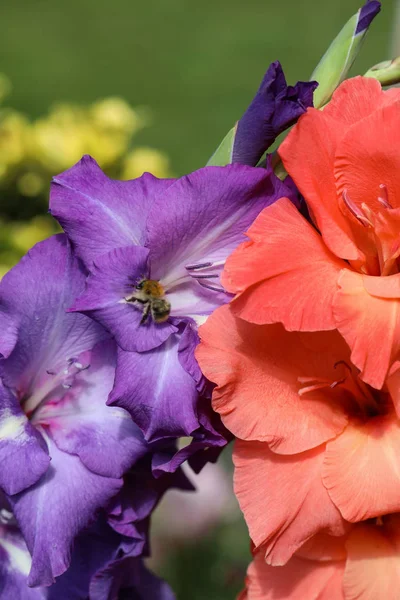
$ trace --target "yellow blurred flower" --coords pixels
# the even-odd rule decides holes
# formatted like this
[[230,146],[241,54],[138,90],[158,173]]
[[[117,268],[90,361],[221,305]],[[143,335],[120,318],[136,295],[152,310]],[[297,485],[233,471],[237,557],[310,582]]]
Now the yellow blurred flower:
[[10,224],[10,238],[13,248],[22,255],[26,253],[34,244],[45,239],[55,233],[57,229],[55,222],[50,216],[38,216],[27,222],[18,222]]
[[171,175],[170,166],[168,158],[165,154],[155,149],[144,147],[140,147],[130,152],[125,158],[122,170],[121,179],[133,179],[139,177],[145,172],[150,172],[157,177],[161,178],[170,177]]
[[26,157],[29,133],[29,122],[24,116],[13,110],[2,110],[0,113],[0,177],[6,176],[10,168],[19,165]]

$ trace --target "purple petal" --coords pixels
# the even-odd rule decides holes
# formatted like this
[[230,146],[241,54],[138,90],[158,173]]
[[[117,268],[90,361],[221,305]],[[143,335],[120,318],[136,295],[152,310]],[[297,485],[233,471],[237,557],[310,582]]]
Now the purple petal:
[[35,430],[30,423],[13,395],[0,381],[0,487],[8,494],[15,494],[36,483],[47,470],[50,462],[46,444],[40,433]]
[[143,559],[139,558],[128,557],[111,564],[100,573],[93,578],[90,588],[90,600],[107,600],[118,597],[118,592],[122,593],[123,597],[138,600],[175,600],[175,596],[166,582],[156,576],[144,566]]
[[74,544],[71,564],[69,568],[48,590],[47,600],[79,600],[89,598],[89,592],[90,582],[97,572],[102,572],[110,563],[114,563],[121,549],[122,538],[107,525],[102,515],[95,524],[78,536]]
[[200,394],[205,394],[210,386],[210,385],[202,373],[198,363],[195,357],[195,350],[200,341],[197,329],[193,323],[189,322],[182,333],[178,348],[178,358],[182,366],[188,374],[189,373],[194,380],[196,384],[197,389]]
[[46,436],[51,458],[51,464],[46,473],[36,485],[21,493],[8,498],[32,556],[32,564],[28,580],[30,586],[49,585],[54,582],[54,578],[65,572],[69,566],[71,559],[71,549],[75,536],[92,521],[97,511],[107,505],[112,497],[117,494],[122,484],[122,480],[102,477],[91,472],[82,464],[79,458],[60,451],[51,439]]
[[376,0],[367,0],[367,1],[360,10],[359,15],[357,26],[355,33],[355,35],[361,34],[365,32],[369,27],[376,15],[380,12],[381,8],[381,3]]
[[7,526],[0,521],[0,527],[1,531],[0,540],[0,600],[44,600],[48,597],[44,589],[35,589],[29,588],[26,581],[30,568],[31,558],[23,538],[17,528],[12,526]]
[[115,248],[97,259],[91,269],[91,273],[88,278],[86,290],[75,302],[71,310],[83,312],[95,319],[105,327],[114,337],[121,348],[130,351],[146,351],[162,344],[176,329],[172,323],[154,323],[150,317],[145,323],[141,323],[143,312],[141,305],[126,302],[125,298],[131,295],[136,283],[142,278],[147,276],[148,270],[147,262],[149,251],[145,248],[138,246]]
[[9,306],[13,307],[14,314],[18,315],[20,322],[17,342],[9,358],[0,363],[0,373],[6,385],[23,393],[25,397],[31,395],[38,386],[39,379],[46,376],[46,372],[58,370],[67,364],[68,359],[92,347],[107,335],[101,327],[86,316],[78,314],[67,314],[66,309],[83,290],[86,276],[73,256],[66,235],[56,235],[34,246],[20,262],[4,276],[0,283],[0,298]]
[[0,306],[0,358],[7,358],[13,350],[18,337],[19,319],[12,306]]
[[169,449],[166,448],[154,454],[152,461],[152,470],[155,477],[160,477],[167,473],[174,473],[186,460],[196,473],[200,472],[207,462],[216,462],[222,450],[233,437],[229,431],[224,427],[220,419],[219,415],[212,410],[210,399],[202,397],[198,401],[199,423],[199,428],[193,433],[191,442],[180,450],[176,451],[173,443]]
[[299,82],[294,86],[288,86],[280,63],[276,61],[270,65],[255,96],[250,105],[237,125],[232,156],[232,162],[255,166],[264,153],[272,144],[278,135],[296,122],[299,117],[313,104],[313,92],[317,86],[317,82]]
[[93,158],[85,156],[74,167],[53,178],[50,196],[50,212],[58,220],[73,243],[77,253],[87,266],[98,256],[120,246],[141,245],[148,213],[154,195],[167,189],[173,180],[158,179],[148,173],[137,179],[130,181],[118,181],[108,178],[102,171]]
[[77,454],[84,465],[93,472],[102,476],[118,478],[137,461],[148,452],[148,447],[139,428],[134,424],[128,412],[120,408],[107,406],[106,402],[114,382],[116,350],[113,342],[107,341],[99,344],[92,352],[90,358],[90,367],[82,372],[79,380],[61,401],[44,405],[37,417],[38,424],[46,425],[59,449],[70,454]]
[[195,381],[185,370],[180,363],[178,356],[178,350],[180,338],[179,334],[172,334],[163,345],[149,352],[137,353],[119,350],[118,354],[115,384],[109,399],[110,404],[120,406],[129,411],[135,423],[141,428],[147,441],[153,441],[167,437],[175,437],[191,435],[199,426],[196,408],[196,403],[198,395]]
[[[148,518],[164,494],[168,489],[175,488],[188,491],[194,490],[193,486],[182,470],[178,468],[176,472],[170,473],[156,479],[152,472],[152,455],[148,454],[138,465],[124,476],[124,485],[120,492],[113,500],[108,510],[109,514],[108,521],[115,530],[124,535],[134,536],[137,523]],[[176,452],[174,447],[171,456]],[[162,454],[165,462],[165,453]]]
[[[223,290],[218,279],[225,260],[238,245],[246,239],[244,233],[262,210],[280,197],[276,193],[281,191],[281,184],[277,178],[265,170],[238,165],[229,165],[225,167],[206,167],[178,180],[154,200],[148,219],[146,245],[150,250],[151,278],[160,279],[162,284],[170,290],[175,286],[179,286],[183,280],[195,282],[194,289],[202,290],[205,281],[203,273],[211,278],[206,285]],[[213,305],[220,305],[220,300]]]

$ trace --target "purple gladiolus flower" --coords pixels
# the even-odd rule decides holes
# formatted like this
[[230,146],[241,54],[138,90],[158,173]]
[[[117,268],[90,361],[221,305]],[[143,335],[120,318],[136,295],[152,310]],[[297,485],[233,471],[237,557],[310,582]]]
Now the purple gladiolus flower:
[[77,259],[72,255],[69,243],[64,235],[58,235],[35,246],[0,282],[0,302],[9,311],[0,315],[0,329],[4,318],[16,333],[14,343],[2,348],[4,359],[0,361],[0,487],[4,490],[32,557],[28,584],[34,586],[49,585],[69,567],[73,540],[93,519],[96,514],[121,490],[124,473],[150,450],[142,434],[124,409],[106,406],[106,402],[114,381],[116,356],[115,344],[101,326],[84,315],[66,313],[66,309],[84,288],[85,274]]
[[313,105],[313,93],[318,84],[314,82],[299,82],[294,86],[288,86],[280,63],[276,61],[270,65],[254,98],[246,111],[237,124],[232,153],[232,163],[239,163],[252,166],[256,165],[264,153],[273,143],[279,134],[295,123],[300,116],[305,112],[307,108]]
[[[51,213],[59,220],[89,272],[86,289],[72,304],[71,309],[88,315],[103,325],[112,335],[119,346],[115,384],[108,403],[125,407],[144,433],[146,442],[192,435],[192,444],[179,455],[163,464],[158,461],[157,472],[174,470],[178,464],[203,448],[222,447],[227,442],[223,426],[210,425],[207,387],[194,357],[194,349],[197,343],[197,324],[202,323],[213,310],[230,299],[220,283],[220,276],[226,259],[236,246],[245,239],[244,233],[262,209],[280,197],[292,194],[270,170],[234,165],[223,167],[207,167],[177,180],[158,180],[147,173],[137,180],[121,182],[110,180],[90,157],[84,157],[76,166],[53,179],[50,205]],[[166,314],[159,320],[152,310],[153,298],[163,300]],[[143,286],[150,286],[153,295],[145,296]]]

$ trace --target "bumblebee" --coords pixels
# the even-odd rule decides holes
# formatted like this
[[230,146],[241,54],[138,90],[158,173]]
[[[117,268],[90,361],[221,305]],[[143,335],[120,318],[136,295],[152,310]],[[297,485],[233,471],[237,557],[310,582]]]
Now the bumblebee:
[[157,280],[141,279],[136,285],[131,295],[124,299],[128,302],[142,305],[142,318],[140,322],[141,324],[145,324],[151,314],[152,320],[156,323],[161,323],[166,321],[170,315],[171,305],[165,297],[165,292],[161,284]]

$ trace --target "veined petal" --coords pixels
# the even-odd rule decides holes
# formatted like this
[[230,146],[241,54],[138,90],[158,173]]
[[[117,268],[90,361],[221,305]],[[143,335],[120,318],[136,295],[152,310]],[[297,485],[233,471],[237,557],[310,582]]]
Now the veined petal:
[[[345,522],[330,498],[322,482],[321,475],[325,446],[294,456],[280,456],[270,451],[266,443],[237,441],[235,445],[234,454],[235,473],[234,478],[234,489],[249,528],[251,537],[257,549],[262,546],[267,564],[276,565],[284,565],[302,545],[319,531],[324,531],[334,535],[342,535],[348,529]],[[291,493],[294,488],[296,493]]]
[[397,135],[400,125],[400,98],[381,108],[377,108],[368,116],[351,127],[340,141],[336,149],[335,163],[334,168],[337,185],[338,197],[346,190],[351,201],[358,207],[365,205],[373,211],[382,210],[382,204],[379,203],[378,198],[381,194],[380,185],[385,184],[387,191],[388,201],[392,208],[400,208],[400,202],[398,198],[398,181],[397,176],[400,165],[400,159],[396,151]]
[[338,561],[325,563],[306,560],[294,556],[284,567],[271,567],[264,562],[264,554],[261,548],[257,553],[248,570],[246,580],[247,594],[242,600],[345,600],[342,588],[342,584],[345,561]]
[[361,372],[361,377],[365,382],[378,389],[382,387],[389,371],[396,359],[400,350],[400,274],[384,277],[374,277],[360,274],[344,268],[338,279],[339,289],[336,294],[333,305],[334,318],[338,329],[351,349],[351,360]]
[[206,167],[179,179],[163,193],[158,195],[151,208],[147,224],[147,232],[145,244],[150,250],[151,278],[160,279],[170,287],[185,277],[189,276],[186,267],[206,263],[221,264],[239,243],[245,239],[244,233],[261,210],[283,195],[281,190],[286,188],[272,172],[236,164],[223,167]]
[[30,569],[31,561],[31,557],[21,534],[15,526],[4,526],[2,523],[0,538],[0,600],[44,600],[47,598],[46,591],[42,589],[32,588],[28,587],[26,581]]
[[46,443],[41,435],[30,423],[21,409],[17,400],[7,388],[0,382],[0,487],[8,494],[18,493],[36,483],[46,471],[50,462]]
[[37,389],[41,379],[50,371],[57,371],[66,366],[69,359],[91,348],[99,341],[108,336],[103,328],[86,316],[66,314],[66,310],[76,296],[83,291],[86,274],[72,254],[69,242],[65,235],[56,235],[34,246],[20,262],[4,276],[0,283],[0,296],[13,309],[20,319],[17,342],[9,358],[0,363],[0,373],[6,385],[27,397]]
[[[361,524],[354,528],[346,544],[348,555],[344,576],[343,585],[346,600],[397,600],[400,583],[400,560],[399,556],[400,544],[400,537],[398,525],[394,531],[390,521],[394,518],[389,518],[389,521],[382,526],[375,526],[371,524]],[[393,520],[398,521],[397,515]]]
[[95,475],[82,464],[79,458],[60,451],[49,436],[45,437],[51,457],[51,465],[42,479],[35,485],[24,491],[8,498],[32,556],[32,564],[27,585],[36,586],[47,586],[54,582],[54,578],[65,572],[70,565],[72,544],[76,535],[90,523],[98,510],[107,505],[110,500],[119,490],[123,480]]
[[138,460],[147,453],[149,449],[139,429],[133,422],[128,412],[121,408],[107,406],[106,402],[114,384],[116,349],[112,340],[99,343],[91,353],[89,368],[81,372],[79,379],[74,382],[73,390],[56,403],[46,403],[40,410],[35,418],[35,425],[47,426],[54,441],[60,450],[79,457],[83,464],[92,472],[102,476],[118,478]]
[[71,311],[78,311],[88,315],[103,325],[113,336],[121,348],[128,351],[146,351],[161,345],[177,328],[170,322],[154,323],[150,315],[145,323],[141,323],[143,315],[143,305],[139,304],[135,305],[126,301],[125,298],[130,297],[137,283],[142,279],[147,277],[148,271],[147,261],[149,252],[146,248],[138,246],[130,246],[116,248],[96,259],[91,269],[91,273],[88,278],[85,292],[79,297],[75,301]]
[[337,439],[328,442],[326,451],[322,478],[331,498],[345,519],[351,522],[356,522],[378,516],[400,511],[400,470],[398,466],[398,457],[400,450],[400,425],[395,417],[374,417],[364,424],[351,423]]
[[315,331],[334,329],[335,325],[332,312],[333,297],[337,289],[337,280],[340,270],[347,264],[335,257],[326,247],[321,237],[301,215],[288,199],[283,198],[262,211],[247,233],[251,241],[240,245],[227,261],[222,281],[227,290],[240,296],[232,302],[232,311],[246,321],[261,324],[281,322],[288,331]]
[[[393,96],[382,90],[381,84],[375,79],[358,76],[353,78],[343,81],[340,86],[336,89],[330,101],[324,108],[324,114],[338,121],[337,125],[340,129],[341,135],[345,134],[349,127],[368,116],[380,107],[393,102]],[[397,89],[397,95],[400,95],[400,93]]]
[[167,437],[190,436],[199,426],[196,403],[198,396],[195,380],[182,366],[179,360],[178,351],[180,336],[173,333],[165,343],[149,352],[136,353],[119,350],[117,364],[115,384],[109,399],[109,404],[120,406],[130,412],[134,421],[143,432],[147,441],[153,441]]
[[339,207],[333,168],[337,144],[341,129],[336,120],[315,109],[308,109],[307,113],[300,118],[297,124],[288,135],[279,148],[279,153],[286,169],[293,179],[299,190],[304,197],[310,209],[325,242],[332,252],[341,258],[349,260],[359,260],[364,258],[357,247],[349,220],[342,213]]
[[[330,385],[342,377],[335,368],[335,363],[348,360],[348,348],[337,332],[306,333],[286,332],[281,324],[261,326],[250,324],[233,316],[230,306],[218,308],[198,331],[202,342],[195,353],[204,374],[218,386],[213,393],[213,408],[220,413],[225,426],[240,439],[266,441],[273,451],[285,454],[297,453],[313,448],[334,437],[343,430],[348,420],[342,403],[343,392]],[[315,380],[323,384],[312,385]],[[304,378],[312,383],[304,384]]]
[[13,306],[0,306],[0,358],[6,358],[9,356],[13,349],[17,340],[18,335],[19,321],[18,315],[16,315],[13,309]]
[[117,247],[131,245],[142,245],[147,217],[155,194],[164,192],[174,180],[157,179],[148,173],[137,179],[130,181],[118,181],[108,178],[102,171],[94,159],[85,155],[74,167],[53,178],[50,197],[50,212],[58,220],[73,243],[78,255],[88,267],[96,257]]

